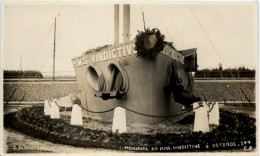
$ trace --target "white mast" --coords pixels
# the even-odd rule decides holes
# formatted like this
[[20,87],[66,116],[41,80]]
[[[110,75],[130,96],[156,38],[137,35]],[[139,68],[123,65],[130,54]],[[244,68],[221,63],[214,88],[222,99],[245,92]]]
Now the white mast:
[[55,16],[55,21],[54,34],[54,46],[53,59],[53,81],[55,78],[55,50],[56,40],[55,42],[56,38],[56,18]]
[[114,42],[115,46],[117,44],[119,44],[119,4],[114,4]]
[[124,44],[125,42],[129,42],[130,40],[130,4],[124,4],[123,7],[123,40]]

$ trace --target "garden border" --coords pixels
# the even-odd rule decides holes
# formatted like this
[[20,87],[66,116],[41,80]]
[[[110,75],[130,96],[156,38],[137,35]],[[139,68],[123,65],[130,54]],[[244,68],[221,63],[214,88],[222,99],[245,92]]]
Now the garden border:
[[[248,134],[243,134],[247,128],[252,132],[255,131],[255,119],[243,114],[239,113],[235,113],[235,116],[237,116],[242,120],[249,121],[247,127],[241,125],[242,121],[233,121],[233,118],[227,118],[234,115],[234,113],[230,114],[231,112],[221,110],[222,117],[225,117],[225,124],[218,126],[217,131],[213,132],[206,133],[198,132],[194,132],[182,134],[168,133],[170,134],[157,134],[153,135],[145,134],[131,134],[127,133],[123,134],[108,132],[100,130],[94,130],[83,128],[78,126],[64,125],[74,128],[90,132],[94,135],[104,135],[108,137],[110,141],[104,142],[104,140],[98,138],[97,140],[82,138],[66,134],[62,134],[57,132],[46,129],[25,121],[22,119],[17,117],[18,112],[9,113],[4,116],[4,127],[10,127],[23,133],[30,136],[41,139],[49,141],[54,143],[58,143],[80,147],[88,147],[110,149],[119,150],[128,150],[129,152],[129,147],[137,147],[131,149],[138,149],[132,151],[141,152],[185,152],[220,151],[234,150],[235,149],[239,150],[243,150],[242,147],[215,148],[212,148],[207,149],[205,140],[210,140],[210,138],[218,137],[218,135],[223,134],[220,136],[225,138],[219,141],[225,141],[229,142],[235,140],[228,140],[233,133],[239,133],[236,131],[241,130],[240,134],[236,134],[238,141],[246,141],[243,137]],[[166,149],[161,151],[159,147],[177,146],[181,141],[182,145],[188,145],[192,143],[201,145],[200,149],[190,149],[168,150]],[[254,132],[247,140],[252,140],[251,145],[255,150],[256,144],[256,137]],[[37,111],[43,111],[43,108],[38,106],[38,107],[25,108],[22,110],[26,110],[41,109]],[[135,142],[134,146],[130,144],[125,144],[126,138],[133,142]],[[238,127],[232,133],[231,129],[235,127],[234,126]],[[152,150],[153,147],[157,147],[158,150]],[[38,115],[45,118],[43,113]],[[238,125],[232,124],[233,123],[239,123]],[[163,143],[167,141],[168,145]],[[55,119],[49,119],[55,121],[56,123]],[[227,134],[223,133],[224,130]],[[222,131],[221,133],[218,131]]]

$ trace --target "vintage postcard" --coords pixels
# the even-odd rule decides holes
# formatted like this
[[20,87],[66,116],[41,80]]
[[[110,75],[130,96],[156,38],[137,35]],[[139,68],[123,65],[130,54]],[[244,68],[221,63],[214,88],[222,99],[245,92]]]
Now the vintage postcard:
[[1,106],[3,115],[1,151],[2,155],[17,154],[44,154],[49,153],[54,154],[140,154],[163,155],[167,154],[186,155],[220,154],[225,155],[258,155],[258,55],[258,5],[256,1],[205,2],[125,2],[121,1],[107,2],[63,2],[45,1],[40,2],[18,1],[3,1],[2,5],[1,32],[1,46],[3,97]]

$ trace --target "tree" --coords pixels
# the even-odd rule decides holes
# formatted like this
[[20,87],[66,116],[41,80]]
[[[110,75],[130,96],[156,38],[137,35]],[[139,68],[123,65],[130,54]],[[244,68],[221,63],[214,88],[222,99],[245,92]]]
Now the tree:
[[222,67],[222,63],[220,61],[219,65],[219,69],[221,74],[221,79],[223,77],[222,72],[223,68]]

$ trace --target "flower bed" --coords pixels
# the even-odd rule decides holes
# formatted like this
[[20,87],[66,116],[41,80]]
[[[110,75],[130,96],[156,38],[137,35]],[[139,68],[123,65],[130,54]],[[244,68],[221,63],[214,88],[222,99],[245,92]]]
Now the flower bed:
[[[123,150],[130,150],[146,152],[174,152],[197,151],[227,150],[234,149],[255,148],[255,144],[256,138],[255,134],[256,132],[255,119],[250,117],[247,115],[239,113],[234,113],[222,110],[220,113],[221,120],[220,125],[208,133],[197,132],[193,132],[182,134],[171,133],[167,134],[162,134],[158,133],[153,135],[147,134],[129,133],[121,134],[109,132],[101,130],[96,130],[84,128],[80,126],[72,126],[61,119],[52,119],[48,116],[44,116],[43,111],[43,107],[37,107],[25,108],[15,113],[11,113],[4,116],[5,126],[11,127],[28,135],[53,142],[82,147],[90,147]],[[192,124],[192,115],[188,115],[178,123],[185,124]]]

